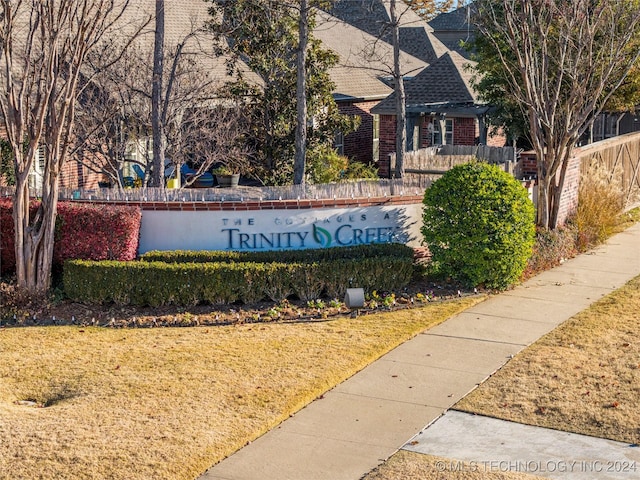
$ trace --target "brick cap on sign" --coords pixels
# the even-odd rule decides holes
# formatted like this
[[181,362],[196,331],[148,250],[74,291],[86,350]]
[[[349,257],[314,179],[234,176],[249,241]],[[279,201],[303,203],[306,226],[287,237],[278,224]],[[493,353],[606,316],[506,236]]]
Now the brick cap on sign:
[[327,208],[363,207],[405,205],[421,203],[423,199],[423,195],[405,195],[401,196],[377,197],[364,198],[360,197],[346,199],[342,198],[309,200],[281,200],[249,201],[245,202],[237,201],[222,202],[218,201],[205,201],[199,202],[189,201],[185,202],[131,201],[127,202],[119,201],[112,201],[94,200],[90,202],[117,205],[139,206],[142,210],[165,211],[236,211],[259,210],[297,210]]

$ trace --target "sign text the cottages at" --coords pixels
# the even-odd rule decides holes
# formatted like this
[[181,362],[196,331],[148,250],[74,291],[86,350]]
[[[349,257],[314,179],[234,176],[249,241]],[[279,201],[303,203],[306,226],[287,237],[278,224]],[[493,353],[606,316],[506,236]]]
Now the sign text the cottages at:
[[221,211],[166,211],[144,210],[143,214],[139,249],[140,253],[152,250],[227,250],[246,251],[320,248],[394,242],[415,245],[419,244],[421,217],[421,205],[400,205],[396,206],[372,206],[364,207],[285,210]]

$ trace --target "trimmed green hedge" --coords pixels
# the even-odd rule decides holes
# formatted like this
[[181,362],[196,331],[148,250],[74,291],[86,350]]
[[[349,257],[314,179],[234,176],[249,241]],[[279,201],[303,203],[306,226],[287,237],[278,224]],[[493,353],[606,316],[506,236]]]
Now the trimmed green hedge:
[[331,261],[341,259],[356,259],[388,257],[413,259],[414,253],[412,248],[402,244],[394,243],[386,243],[384,244],[371,244],[348,247],[339,247],[320,249],[290,250],[282,251],[257,251],[247,252],[225,251],[187,251],[183,250],[171,251],[151,251],[141,255],[141,260],[149,262],[156,261],[174,263],[186,263],[193,262],[198,263],[221,262],[227,263],[236,262],[268,263],[275,262],[286,263]]
[[362,287],[368,292],[375,290],[396,290],[408,285],[413,275],[413,258],[388,256],[371,258],[345,259],[305,263],[251,263],[245,262],[223,263],[173,263],[153,261],[140,262],[94,261],[75,260],[66,262],[64,270],[64,287],[66,295],[74,301],[100,304],[113,302],[120,305],[158,306],[167,305],[223,304],[236,302],[253,303],[267,298],[277,302],[294,295],[303,300],[319,298],[323,294],[333,298],[343,296],[348,287]]
[[527,192],[520,182],[497,166],[479,162],[473,162],[453,167],[425,191],[422,233],[431,253],[433,263],[440,273],[472,286],[483,285],[490,288],[503,289],[518,281],[531,255],[535,237],[535,210]]

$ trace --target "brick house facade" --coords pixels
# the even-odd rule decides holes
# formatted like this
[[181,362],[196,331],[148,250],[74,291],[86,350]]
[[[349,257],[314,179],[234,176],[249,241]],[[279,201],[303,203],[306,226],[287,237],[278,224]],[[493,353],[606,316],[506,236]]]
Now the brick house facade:
[[379,101],[347,101],[337,103],[340,114],[356,116],[360,117],[360,124],[357,130],[345,136],[343,140],[342,151],[341,153],[351,159],[368,164],[377,160],[374,156],[374,142],[378,142],[374,130],[374,115],[370,111]]
[[[506,137],[500,132],[493,134],[489,132],[484,120],[489,107],[479,100],[471,84],[471,74],[467,66],[470,62],[456,52],[450,51],[423,70],[414,78],[405,80],[406,113],[407,117],[407,150],[413,150],[436,145],[447,144],[472,146],[478,144],[484,144],[492,146],[505,146]],[[395,94],[394,92],[372,109],[372,113],[380,114],[380,154],[378,160],[380,176],[389,176],[389,155],[395,152]]]

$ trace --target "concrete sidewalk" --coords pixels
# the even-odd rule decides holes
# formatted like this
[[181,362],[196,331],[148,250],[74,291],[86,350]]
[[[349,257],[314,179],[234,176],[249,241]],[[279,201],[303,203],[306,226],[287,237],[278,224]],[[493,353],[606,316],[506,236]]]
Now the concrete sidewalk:
[[464,471],[463,462],[467,462],[466,471],[485,473],[517,472],[559,480],[586,480],[594,477],[600,480],[631,480],[640,476],[640,447],[634,445],[583,435],[527,425],[451,410],[446,413],[404,446],[403,450],[443,457],[450,460],[437,462],[435,468],[441,472]]
[[305,480],[357,480],[378,465],[510,359],[514,355],[569,318],[640,274],[640,225],[636,225],[611,238],[605,245],[538,276],[510,291],[494,296],[403,344],[329,392],[274,429],[209,470],[200,480],[238,480],[242,479]]

